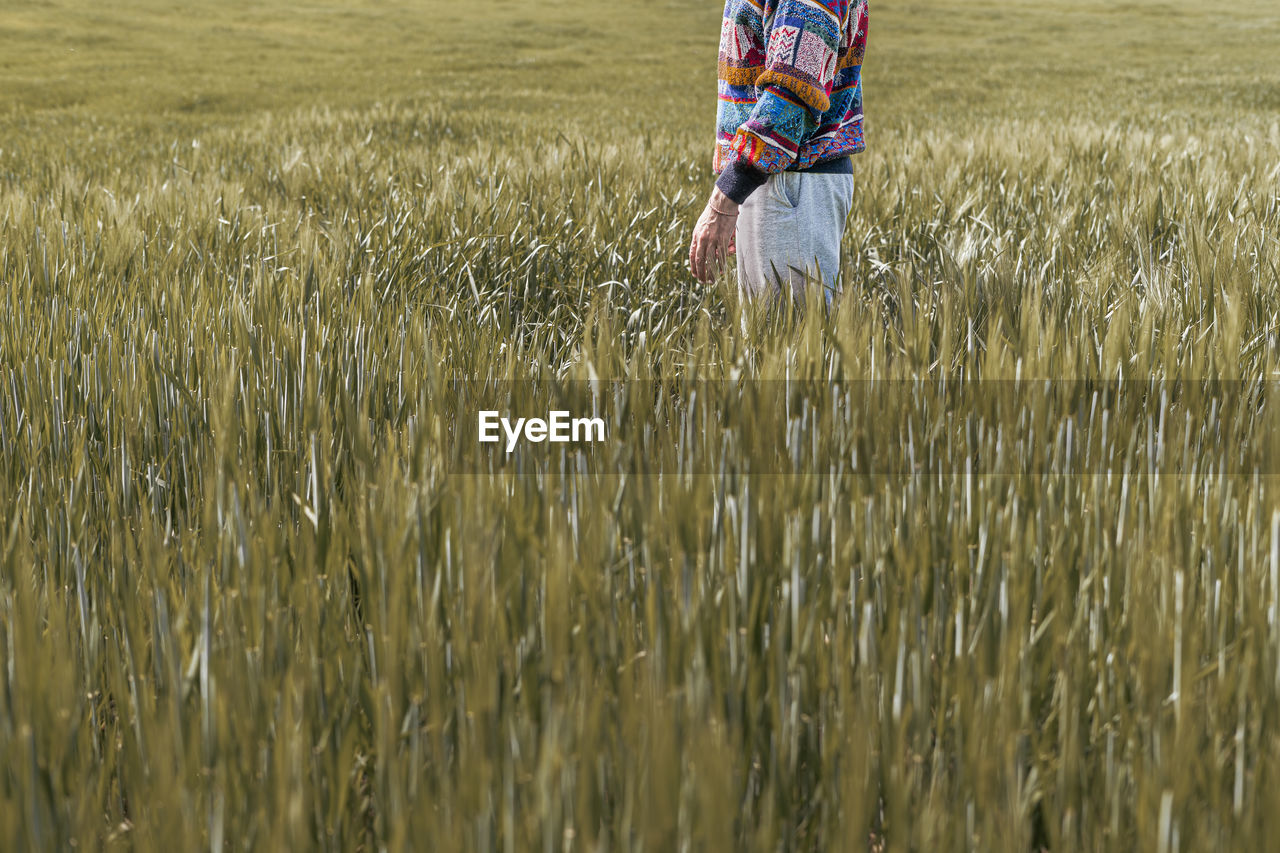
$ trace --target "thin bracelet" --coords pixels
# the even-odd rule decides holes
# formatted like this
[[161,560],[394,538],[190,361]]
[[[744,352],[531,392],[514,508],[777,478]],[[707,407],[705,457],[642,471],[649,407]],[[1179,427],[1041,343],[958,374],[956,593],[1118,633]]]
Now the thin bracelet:
[[723,216],[737,216],[739,211],[729,212],[723,211],[717,208],[712,204],[708,201],[708,206],[715,212]]

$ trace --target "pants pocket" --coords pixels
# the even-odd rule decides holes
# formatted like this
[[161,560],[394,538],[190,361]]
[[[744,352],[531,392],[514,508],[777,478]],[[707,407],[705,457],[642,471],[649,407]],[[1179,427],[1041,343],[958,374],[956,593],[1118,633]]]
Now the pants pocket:
[[799,206],[800,200],[800,174],[792,171],[783,171],[773,175],[770,181],[775,199],[786,208],[793,210]]

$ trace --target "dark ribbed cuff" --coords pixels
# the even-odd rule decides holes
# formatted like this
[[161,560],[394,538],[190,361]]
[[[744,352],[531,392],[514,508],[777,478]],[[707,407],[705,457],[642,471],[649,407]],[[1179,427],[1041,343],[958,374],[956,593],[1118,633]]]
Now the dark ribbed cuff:
[[715,185],[731,200],[740,205],[746,200],[749,195],[766,181],[768,176],[743,160],[733,160],[720,174]]

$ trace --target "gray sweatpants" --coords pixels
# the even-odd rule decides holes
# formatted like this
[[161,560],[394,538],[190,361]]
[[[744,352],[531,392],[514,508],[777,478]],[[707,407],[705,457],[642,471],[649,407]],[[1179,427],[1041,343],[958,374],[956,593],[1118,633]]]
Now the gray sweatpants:
[[736,252],[739,288],[743,297],[751,300],[779,295],[786,287],[798,302],[803,301],[807,275],[822,279],[827,306],[840,288],[840,244],[853,199],[853,175],[785,171],[772,174],[740,206],[736,227]]

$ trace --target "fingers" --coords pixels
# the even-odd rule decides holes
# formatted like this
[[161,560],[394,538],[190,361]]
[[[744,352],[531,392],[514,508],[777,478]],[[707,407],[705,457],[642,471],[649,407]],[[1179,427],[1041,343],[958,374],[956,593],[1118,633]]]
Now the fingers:
[[710,279],[709,266],[710,257],[713,253],[713,245],[702,228],[695,233],[691,246],[690,263],[691,271],[697,281],[705,283]]
[[736,253],[736,234],[731,222],[725,228],[725,223],[712,221],[705,212],[695,228],[691,242],[689,260],[690,270],[696,280],[702,283],[710,283],[728,264],[728,257]]
[[717,246],[712,240],[705,238],[700,239],[695,238],[691,250],[691,271],[696,279],[702,283],[707,283],[713,280],[723,267],[726,253]]
[[728,256],[733,253],[732,232],[728,241],[724,240],[722,236],[718,241],[709,241],[710,249],[708,263],[715,265],[709,271],[708,280],[713,278],[728,267]]
[[706,220],[706,213],[705,210],[695,227],[690,247],[689,263],[691,272],[698,282],[703,282],[705,273],[704,266]]
[[702,258],[702,253],[700,236],[696,231],[690,247],[689,266],[690,270],[696,280],[700,282],[703,281]]
[[719,259],[715,244],[708,240],[704,244],[703,269],[703,283],[710,283],[715,277],[718,271],[719,263]]

